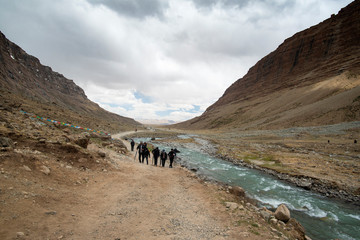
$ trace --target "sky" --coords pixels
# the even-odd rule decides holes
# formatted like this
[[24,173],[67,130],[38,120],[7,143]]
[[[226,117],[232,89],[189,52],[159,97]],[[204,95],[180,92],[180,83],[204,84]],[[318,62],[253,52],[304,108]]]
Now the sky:
[[40,62],[72,80],[84,90],[88,98],[107,110],[140,121],[144,119],[182,121],[201,115],[209,106],[217,101],[231,84],[246,74],[249,68],[262,58],[277,48],[283,41],[296,33],[319,23],[328,18],[350,3],[351,0],[155,0],[0,0],[0,30],[9,39],[24,49],[27,53],[39,58]]

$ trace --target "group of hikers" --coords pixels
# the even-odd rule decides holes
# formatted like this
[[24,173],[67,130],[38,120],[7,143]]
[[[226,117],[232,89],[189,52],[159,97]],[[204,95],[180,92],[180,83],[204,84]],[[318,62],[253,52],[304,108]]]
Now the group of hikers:
[[[167,153],[164,149],[160,152],[159,148],[157,147],[156,147],[150,152],[146,142],[140,142],[136,149],[137,151],[135,157],[135,159],[138,153],[138,157],[139,163],[144,163],[145,159],[146,160],[146,164],[148,164],[148,161],[151,156],[151,152],[153,156],[153,163],[156,167],[158,164],[159,157],[160,158],[159,165],[160,166],[165,167],[165,163],[168,158],[170,159],[169,168],[173,168],[173,163],[177,153],[179,152],[176,148],[171,150]],[[132,138],[130,145],[131,143],[131,151],[134,151],[135,142]]]

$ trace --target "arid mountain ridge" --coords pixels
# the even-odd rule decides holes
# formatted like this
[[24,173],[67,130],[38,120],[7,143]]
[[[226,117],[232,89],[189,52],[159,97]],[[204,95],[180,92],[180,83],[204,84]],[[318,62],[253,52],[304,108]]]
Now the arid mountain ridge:
[[95,103],[89,100],[82,89],[71,80],[58,73],[53,71],[50,67],[42,65],[37,58],[27,54],[24,50],[10,41],[0,31],[0,81],[2,104],[3,105],[21,108],[27,112],[31,112],[37,115],[63,122],[67,122],[89,128],[115,133],[121,130],[132,129],[137,125],[142,125],[130,118],[123,117],[105,110],[100,107]]
[[220,99],[208,108],[201,116],[175,126],[182,128],[199,129],[213,128],[266,129],[300,126],[326,125],[344,122],[356,121],[360,119],[360,81],[359,77],[360,69],[360,1],[356,0],[326,20],[287,39],[275,50],[256,63],[243,78],[236,81],[228,88]]

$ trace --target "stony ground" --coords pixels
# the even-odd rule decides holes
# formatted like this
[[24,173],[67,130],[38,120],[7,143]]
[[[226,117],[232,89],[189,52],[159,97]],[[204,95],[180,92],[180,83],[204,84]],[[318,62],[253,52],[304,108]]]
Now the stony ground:
[[288,176],[287,179],[302,187],[319,192],[330,197],[341,198],[355,203],[360,205],[360,143],[358,143],[360,134],[360,122],[349,124],[339,124],[332,127],[302,128],[277,131],[260,131],[247,136],[222,135],[223,138],[216,137],[216,142],[228,142],[228,145],[221,144],[217,153],[237,163],[243,163],[258,166],[267,169],[275,170],[281,178],[284,178],[284,174]]
[[352,122],[325,126],[292,128],[277,130],[268,130],[238,131],[235,129],[231,131],[217,132],[205,131],[193,132],[204,138],[210,140],[212,149],[208,149],[209,152],[237,164],[259,168],[306,189],[318,192],[329,197],[342,199],[360,205],[360,122]]
[[128,143],[93,134],[81,132],[32,119],[16,111],[2,111],[1,130],[2,147],[0,154],[0,239],[296,239],[297,233],[291,224],[285,224],[274,219],[266,222],[260,211],[245,199],[229,193],[227,187],[201,181],[192,173],[177,165],[172,169],[140,164],[134,160],[134,152],[127,152]]
[[[234,129],[230,131],[188,131],[164,128],[158,129],[154,132],[140,133],[133,134],[134,137],[150,137],[156,135],[167,141],[176,142],[177,145],[196,144],[200,137],[208,141],[200,146],[203,150],[233,163],[259,169],[274,175],[280,179],[285,180],[305,189],[320,193],[328,197],[344,200],[360,206],[360,121],[339,124],[313,127],[303,127],[274,130],[255,130],[241,131]],[[183,139],[175,138],[176,134],[196,134],[197,142],[193,138]]]

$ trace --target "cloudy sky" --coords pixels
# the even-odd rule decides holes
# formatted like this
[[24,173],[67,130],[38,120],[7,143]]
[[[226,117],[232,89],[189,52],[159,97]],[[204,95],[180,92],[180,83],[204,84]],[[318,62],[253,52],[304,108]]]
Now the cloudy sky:
[[97,103],[103,108],[121,115],[137,119],[160,119],[183,121],[200,115],[209,106],[214,103],[233,82],[245,75],[249,68],[264,56],[273,51],[288,37],[328,18],[352,1],[348,0],[168,0],[0,0],[0,31],[30,54],[40,59],[41,63],[64,75],[83,88],[89,99]]

